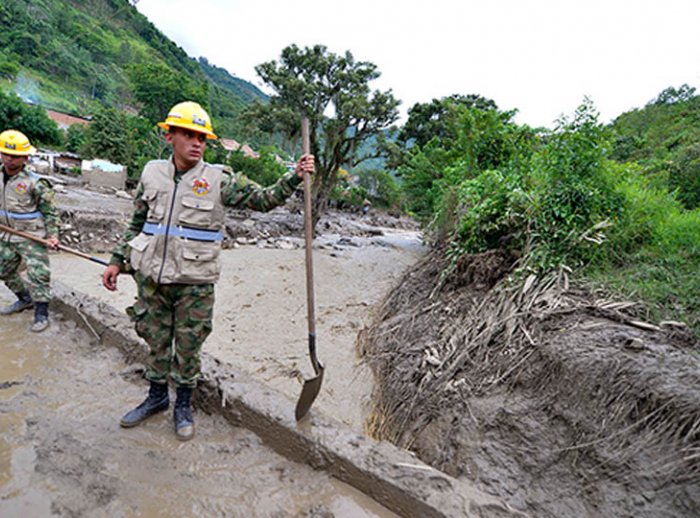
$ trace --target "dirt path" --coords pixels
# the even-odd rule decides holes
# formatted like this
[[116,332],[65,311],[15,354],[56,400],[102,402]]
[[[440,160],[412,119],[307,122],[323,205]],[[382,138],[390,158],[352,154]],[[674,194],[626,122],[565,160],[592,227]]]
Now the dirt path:
[[[296,400],[300,392],[302,379],[313,374],[308,358],[304,256],[301,239],[280,238],[266,242],[271,248],[244,246],[222,252],[223,275],[217,286],[214,331],[205,344],[204,349],[223,361],[229,362]],[[374,308],[403,272],[424,253],[417,232],[383,229],[384,236],[350,238],[337,235],[321,235],[315,242],[314,257],[318,353],[326,368],[323,387],[314,407],[359,431],[362,430],[372,386],[371,372],[359,366],[355,346],[358,332],[371,322]],[[78,290],[99,298],[122,310],[131,304],[135,293],[134,282],[127,276],[121,276],[117,294],[108,293],[100,284],[101,267],[70,255],[58,254],[51,257],[54,278]]]
[[[50,329],[39,336],[25,332],[32,315],[27,312],[3,318],[0,339],[0,466],[0,517],[58,516],[123,517],[256,516],[289,517],[389,517],[394,515],[352,488],[313,468],[291,462],[268,449],[253,432],[233,427],[221,417],[197,412],[197,439],[185,444],[174,439],[170,411],[137,428],[125,431],[117,425],[123,410],[142,399],[146,385],[115,349],[104,349],[72,322],[62,322],[55,315]],[[0,304],[10,300],[10,293],[0,289]]]

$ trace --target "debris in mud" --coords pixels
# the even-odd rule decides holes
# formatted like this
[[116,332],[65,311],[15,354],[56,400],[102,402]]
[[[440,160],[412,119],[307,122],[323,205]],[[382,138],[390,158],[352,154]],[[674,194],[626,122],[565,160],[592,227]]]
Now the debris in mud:
[[377,379],[374,414],[369,426],[374,435],[413,450],[422,460],[450,474],[476,482],[484,490],[510,500],[512,507],[540,516],[600,515],[605,516],[697,516],[700,512],[700,364],[697,342],[682,325],[643,325],[634,305],[597,299],[583,289],[571,285],[565,271],[540,278],[532,276],[524,282],[511,282],[506,275],[508,261],[495,252],[466,258],[454,271],[454,279],[440,275],[450,267],[446,258],[436,251],[410,272],[386,300],[372,328],[363,333],[362,350]]
[[[127,227],[133,207],[129,193],[120,191],[83,186],[75,183],[65,185],[57,194],[57,203],[61,220],[59,234],[61,242],[84,252],[107,253],[111,251]],[[233,248],[240,245],[254,245],[269,248],[291,249],[302,246],[288,237],[303,237],[303,217],[298,200],[292,199],[285,205],[265,213],[248,210],[226,209],[224,248]],[[341,234],[345,236],[375,237],[384,234],[380,227],[418,231],[418,226],[411,218],[390,215],[377,210],[371,217],[360,218],[357,214],[330,209],[319,222],[319,228],[323,228],[324,232]]]
[[5,382],[0,382],[0,390],[11,388],[11,387],[23,384],[23,382],[21,381],[3,381]]

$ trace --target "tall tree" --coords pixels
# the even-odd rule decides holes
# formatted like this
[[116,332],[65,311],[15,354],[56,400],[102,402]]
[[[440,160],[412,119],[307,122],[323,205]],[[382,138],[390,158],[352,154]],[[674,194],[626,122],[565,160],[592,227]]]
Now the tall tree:
[[188,78],[184,72],[177,72],[167,65],[160,63],[148,63],[146,64],[135,64],[128,67],[129,78],[132,84],[135,97],[142,105],[141,114],[154,124],[165,119],[170,108],[181,101],[196,101],[206,109],[208,105],[208,85],[204,83],[196,83]]
[[[280,60],[267,62],[256,67],[257,73],[274,92],[268,105],[257,105],[251,110],[268,123],[274,121],[273,129],[280,131],[289,138],[299,134],[299,119],[303,115],[309,118],[311,151],[316,157],[317,172],[314,177],[312,193],[313,197],[314,226],[326,209],[330,192],[338,180],[338,173],[341,166],[352,167],[370,158],[376,158],[378,153],[364,154],[358,153],[362,143],[381,132],[397,120],[399,102],[390,91],[371,91],[369,82],[379,77],[376,65],[368,62],[356,61],[350,52],[340,55],[329,52],[324,45],[302,48],[291,45],[282,50]],[[290,111],[297,116],[290,118]]]
[[495,102],[477,94],[461,95],[456,94],[439,99],[434,99],[429,103],[417,103],[408,110],[408,120],[399,133],[398,140],[401,144],[415,144],[422,147],[431,139],[436,137],[442,139],[446,137],[458,114],[462,112],[462,108],[474,108],[480,110],[497,110],[498,108]]

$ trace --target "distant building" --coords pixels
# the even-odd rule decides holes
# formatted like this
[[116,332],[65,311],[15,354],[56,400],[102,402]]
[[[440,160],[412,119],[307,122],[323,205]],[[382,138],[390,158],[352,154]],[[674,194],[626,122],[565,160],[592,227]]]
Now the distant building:
[[83,160],[81,168],[82,177],[85,182],[92,186],[111,187],[120,190],[124,190],[127,174],[127,168],[122,165],[112,163],[106,160],[97,159],[91,160]]
[[231,152],[236,151],[240,148],[243,153],[245,157],[252,158],[259,158],[259,154],[246,144],[242,145],[234,139],[221,138],[220,141],[222,145],[227,151]]
[[54,173],[66,174],[70,174],[74,171],[80,169],[81,165],[81,159],[79,155],[68,152],[59,152],[43,149],[39,149],[37,153],[28,159],[38,174],[50,175]]
[[56,122],[60,130],[67,130],[71,125],[75,124],[88,125],[90,122],[90,120],[49,109],[45,109],[49,118]]

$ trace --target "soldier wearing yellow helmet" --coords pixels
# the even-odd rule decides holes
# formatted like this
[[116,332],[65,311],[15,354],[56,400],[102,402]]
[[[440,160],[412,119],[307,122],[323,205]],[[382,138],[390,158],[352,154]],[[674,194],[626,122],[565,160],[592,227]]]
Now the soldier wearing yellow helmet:
[[209,116],[199,104],[187,101],[174,106],[159,126],[166,131],[165,138],[172,148],[172,156],[167,160],[150,161],[144,168],[137,187],[134,213],[121,243],[114,249],[110,264],[103,273],[103,285],[113,292],[117,287],[117,277],[130,263],[137,284],[138,300],[127,311],[135,323],[136,332],[149,343],[150,353],[146,378],[151,382],[148,397],[138,406],[123,416],[120,423],[125,428],[136,426],[149,417],[169,407],[168,379],[172,380],[177,388],[173,419],[177,439],[188,440],[195,434],[190,398],[200,375],[200,352],[202,344],[211,331],[214,299],[214,284],[219,278],[220,266],[219,256],[224,235],[225,206],[267,211],[283,203],[299,184],[303,173],[314,172],[314,157],[306,154],[298,161],[295,171],[288,172],[274,185],[263,188],[243,175],[224,167],[203,162],[207,139],[216,139]]
[[[58,216],[54,201],[54,193],[49,182],[41,178],[26,167],[28,157],[36,151],[24,134],[16,130],[7,130],[0,133],[0,151],[3,181],[0,187],[0,220],[6,226],[45,238],[53,249],[58,248]],[[51,297],[50,284],[50,273],[48,253],[44,246],[33,241],[7,233],[0,233],[0,278],[17,295],[17,300],[9,306],[0,309],[0,314],[5,315],[19,312],[34,306],[35,310],[34,321],[30,329],[35,332],[43,331],[48,325],[48,305]],[[22,260],[27,265],[27,280],[21,278],[18,270]]]

